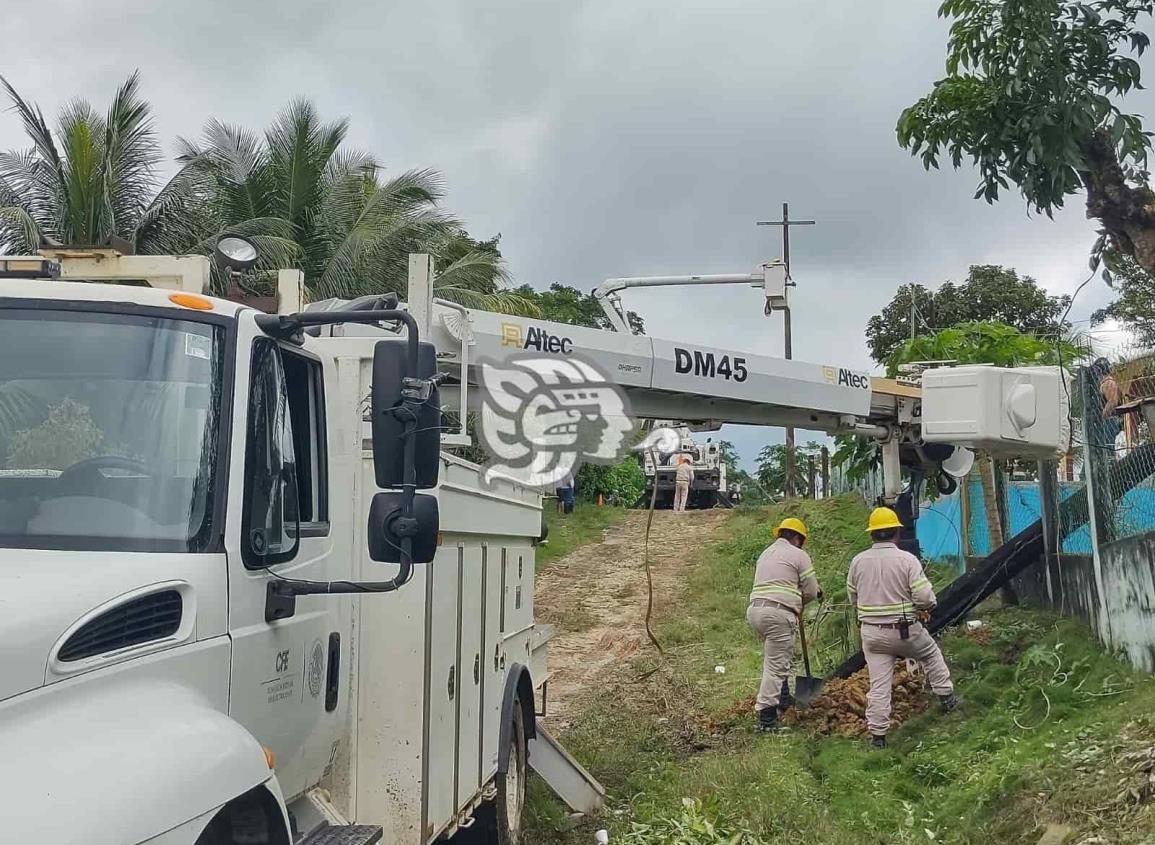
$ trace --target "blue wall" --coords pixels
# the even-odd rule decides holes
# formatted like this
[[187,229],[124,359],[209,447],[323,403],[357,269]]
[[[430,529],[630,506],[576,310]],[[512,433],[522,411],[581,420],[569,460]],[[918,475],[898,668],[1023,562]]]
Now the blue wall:
[[[917,527],[917,534],[925,558],[930,560],[962,555],[962,534],[960,497],[963,487],[957,493],[923,505]],[[1010,482],[1007,486],[1007,512],[1010,524],[1007,537],[1013,537],[1039,519],[1041,512],[1038,482]],[[990,553],[989,535],[980,479],[971,479],[967,489],[969,497],[971,550],[974,555],[982,556]],[[1132,489],[1123,500],[1129,507],[1119,510],[1131,515],[1155,514],[1155,490],[1145,487]],[[1064,540],[1062,551],[1069,554],[1092,554],[1089,525],[1083,525]],[[1059,486],[1064,499],[1082,490],[1082,483],[1063,483]],[[1150,530],[1155,526],[1135,526],[1135,531]]]

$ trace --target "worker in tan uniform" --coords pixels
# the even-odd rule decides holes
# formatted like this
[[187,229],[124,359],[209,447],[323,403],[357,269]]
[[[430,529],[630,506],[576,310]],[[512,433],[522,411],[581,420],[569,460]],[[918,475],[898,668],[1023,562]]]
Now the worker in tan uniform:
[[848,598],[857,605],[863,650],[870,677],[870,691],[867,698],[866,719],[874,748],[885,748],[890,721],[893,678],[896,658],[913,658],[920,664],[945,713],[953,711],[958,705],[949,671],[938,645],[923,625],[936,603],[936,596],[918,558],[895,545],[902,523],[893,509],[881,507],[871,512],[868,528],[874,544],[852,560],[847,579]]
[[805,524],[797,518],[785,518],[778,527],[776,540],[762,552],[757,561],[754,584],[747,612],[747,621],[762,640],[764,657],[762,678],[755,707],[760,730],[772,731],[777,728],[779,714],[789,698],[788,676],[791,671],[795,639],[803,605],[820,596],[821,592],[810,557],[803,549],[808,533]]
[[674,511],[681,512],[686,510],[690,487],[693,477],[693,468],[689,458],[685,454],[679,455],[675,475],[675,486]]

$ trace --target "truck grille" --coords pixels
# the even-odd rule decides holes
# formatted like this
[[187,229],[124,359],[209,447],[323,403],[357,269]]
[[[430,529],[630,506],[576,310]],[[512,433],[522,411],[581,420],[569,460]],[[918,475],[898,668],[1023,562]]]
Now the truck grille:
[[165,590],[134,599],[109,610],[82,626],[64,643],[58,654],[59,661],[70,662],[171,636],[176,633],[181,624],[183,605],[180,593],[174,590]]

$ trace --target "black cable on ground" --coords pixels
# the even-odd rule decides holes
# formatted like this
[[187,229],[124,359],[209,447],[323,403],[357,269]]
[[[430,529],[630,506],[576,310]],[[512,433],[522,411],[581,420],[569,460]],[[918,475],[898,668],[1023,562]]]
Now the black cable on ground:
[[646,524],[644,543],[644,566],[647,580],[648,596],[645,620],[645,627],[648,638],[660,654],[664,655],[664,649],[656,637],[651,627],[654,598],[653,582],[649,556],[649,542],[652,522],[655,509],[658,484],[657,461],[655,453],[651,452],[655,469],[654,478]]

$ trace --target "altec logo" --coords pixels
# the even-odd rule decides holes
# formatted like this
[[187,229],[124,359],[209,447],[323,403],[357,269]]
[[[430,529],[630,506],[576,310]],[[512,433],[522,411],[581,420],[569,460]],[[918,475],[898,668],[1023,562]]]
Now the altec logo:
[[836,368],[825,365],[822,369],[824,379],[827,383],[865,390],[870,388],[870,380],[869,376],[851,371],[845,368]]
[[501,323],[502,347],[511,346],[527,350],[531,349],[543,353],[563,354],[567,355],[573,352],[573,343],[572,339],[558,335],[552,335],[543,329],[531,326],[523,332],[523,328],[520,324],[508,323]]

